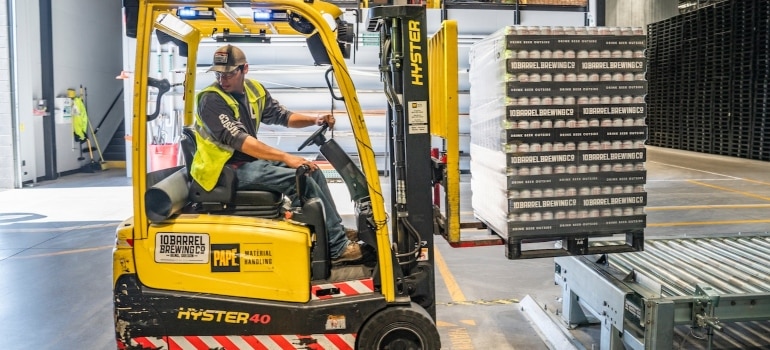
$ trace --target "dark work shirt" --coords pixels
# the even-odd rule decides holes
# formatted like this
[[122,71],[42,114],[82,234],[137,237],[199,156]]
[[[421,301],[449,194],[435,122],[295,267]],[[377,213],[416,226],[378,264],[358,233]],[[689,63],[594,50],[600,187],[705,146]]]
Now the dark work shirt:
[[[253,161],[255,158],[241,152],[242,146],[246,139],[250,135],[256,138],[258,128],[252,116],[245,94],[234,93],[230,94],[239,102],[239,119],[235,119],[233,112],[222,97],[217,92],[207,92],[199,99],[198,111],[201,119],[211,135],[221,143],[232,147],[235,151],[228,163],[247,161]],[[284,107],[265,90],[265,105],[261,118],[261,123],[288,126],[288,118],[293,113]]]

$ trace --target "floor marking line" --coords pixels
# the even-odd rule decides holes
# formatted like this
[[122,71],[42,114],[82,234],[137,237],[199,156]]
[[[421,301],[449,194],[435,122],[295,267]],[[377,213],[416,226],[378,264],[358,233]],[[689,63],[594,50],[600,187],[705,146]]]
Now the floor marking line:
[[474,349],[470,335],[467,329],[462,327],[461,327],[448,330],[448,336],[450,341],[452,345],[450,348],[460,350],[474,350]]
[[724,187],[709,184],[697,181],[688,181],[688,182],[706,187],[708,187],[724,191],[731,192],[743,195],[749,197],[755,198],[767,201],[770,201],[770,197],[762,196],[754,194],[749,192],[741,191]]
[[457,282],[453,276],[442,256],[438,249],[434,249],[434,257],[436,265],[453,301],[456,302],[461,302],[467,300],[460,288]]
[[760,219],[756,220],[725,220],[717,221],[683,222],[659,223],[647,223],[647,227],[663,227],[686,226],[716,225],[744,224],[765,223],[770,223],[770,219]]
[[666,166],[678,168],[688,170],[700,172],[719,176],[731,178],[736,179],[742,179],[742,178],[719,173],[702,170],[698,169],[681,166],[665,163],[654,161],[647,161],[650,163],[654,163]]
[[748,179],[744,178],[743,180],[754,183],[763,185],[770,186],[770,183],[756,180],[750,179]]
[[111,223],[97,224],[87,225],[69,226],[65,227],[45,228],[21,228],[17,229],[11,228],[6,228],[7,225],[0,225],[0,233],[6,232],[19,233],[48,233],[62,231],[67,231],[85,229],[99,228],[108,227],[116,227],[121,223],[117,222]]
[[[56,256],[61,255],[74,254],[95,251],[109,249],[114,248],[113,244],[108,246],[105,246],[89,248],[77,249],[68,250],[49,253],[38,254],[25,256],[21,256],[15,255],[7,259],[21,259],[38,258]],[[29,249],[25,251],[29,251]]]
[[[763,185],[770,186],[770,182],[767,182],[756,180],[741,177],[737,177],[725,174],[718,173],[692,168],[686,167],[665,163],[654,161],[648,161],[648,163],[654,163],[677,168],[694,171],[706,173],[719,176],[726,177],[737,180],[741,180],[754,183]],[[710,181],[714,181],[727,180],[725,179],[692,179],[695,180]],[[648,182],[655,181],[665,182],[666,181],[683,181],[681,180],[649,180],[648,178]],[[686,181],[691,181],[689,180],[683,180]]]
[[472,306],[476,305],[487,306],[503,305],[516,304],[520,302],[517,298],[513,298],[509,299],[485,300],[481,300],[467,301],[469,300],[452,302],[442,303],[436,303],[436,305],[445,306],[454,306],[458,305],[467,306]]
[[703,178],[701,179],[649,179],[648,178],[647,183],[657,182],[661,183],[666,182],[685,182],[693,180],[698,181],[741,181],[746,179],[737,179],[727,178],[729,179],[721,178]]
[[645,207],[645,211],[655,211],[678,210],[708,209],[753,209],[770,208],[770,204],[740,204],[736,205],[701,205],[679,206],[667,206]]

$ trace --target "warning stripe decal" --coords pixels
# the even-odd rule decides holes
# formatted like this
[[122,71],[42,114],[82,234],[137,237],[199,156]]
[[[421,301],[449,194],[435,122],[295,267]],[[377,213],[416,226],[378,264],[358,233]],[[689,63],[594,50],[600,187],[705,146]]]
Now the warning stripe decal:
[[213,339],[220,344],[221,344],[227,349],[231,348],[235,349],[244,347],[242,345],[240,346],[237,345],[227,337],[223,336],[214,336]]
[[245,342],[246,342],[248,346],[241,347],[244,349],[250,349],[248,348],[254,349],[267,350],[268,348],[262,344],[253,337],[246,336],[242,336],[241,339]]
[[272,335],[271,334],[270,339],[276,343],[280,349],[291,349],[295,348],[291,344],[284,336],[276,335]]
[[194,350],[222,349],[227,350],[278,350],[302,348],[307,349],[329,349],[352,350],[355,345],[355,336],[351,334],[317,334],[313,335],[280,335],[258,336],[180,336],[158,337],[137,337],[132,339],[131,346],[139,345],[149,349]]
[[[341,282],[336,283],[313,285],[311,291],[311,300],[321,300],[370,293],[374,293],[374,286],[372,277],[367,279]],[[332,288],[338,288],[341,293],[331,295],[317,296],[317,291]]]
[[[350,335],[344,335],[330,334],[326,336],[330,342],[339,349],[349,350],[353,350],[353,347],[348,344],[355,344],[355,339]],[[350,340],[343,339],[344,336],[350,336]]]
[[185,336],[184,339],[188,341],[195,349],[208,349],[212,348],[212,346],[210,346],[203,341],[203,337],[189,336]]

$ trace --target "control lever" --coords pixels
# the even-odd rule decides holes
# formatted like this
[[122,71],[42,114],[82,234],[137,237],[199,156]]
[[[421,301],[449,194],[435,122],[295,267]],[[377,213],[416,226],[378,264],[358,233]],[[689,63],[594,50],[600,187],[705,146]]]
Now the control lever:
[[311,170],[309,166],[304,164],[297,168],[295,176],[295,184],[296,188],[297,196],[300,202],[300,207],[304,206],[306,199],[304,196],[305,188],[306,190],[307,176]]
[[171,85],[167,79],[159,79],[148,77],[148,86],[154,87],[158,89],[158,94],[155,103],[155,108],[153,114],[148,114],[146,120],[147,122],[152,121],[158,117],[160,113],[160,107],[162,96],[166,93],[171,89]]

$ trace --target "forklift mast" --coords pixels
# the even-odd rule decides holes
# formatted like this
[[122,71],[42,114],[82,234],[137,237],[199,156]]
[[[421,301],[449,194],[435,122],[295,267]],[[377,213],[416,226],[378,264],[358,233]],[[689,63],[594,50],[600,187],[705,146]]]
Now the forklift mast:
[[426,11],[421,5],[371,7],[367,31],[380,33],[380,72],[388,102],[387,115],[388,149],[391,168],[390,172],[392,227],[393,239],[398,251],[396,259],[405,278],[401,293],[408,293],[414,301],[420,304],[435,318],[435,303],[434,251],[432,207],[428,88]]

